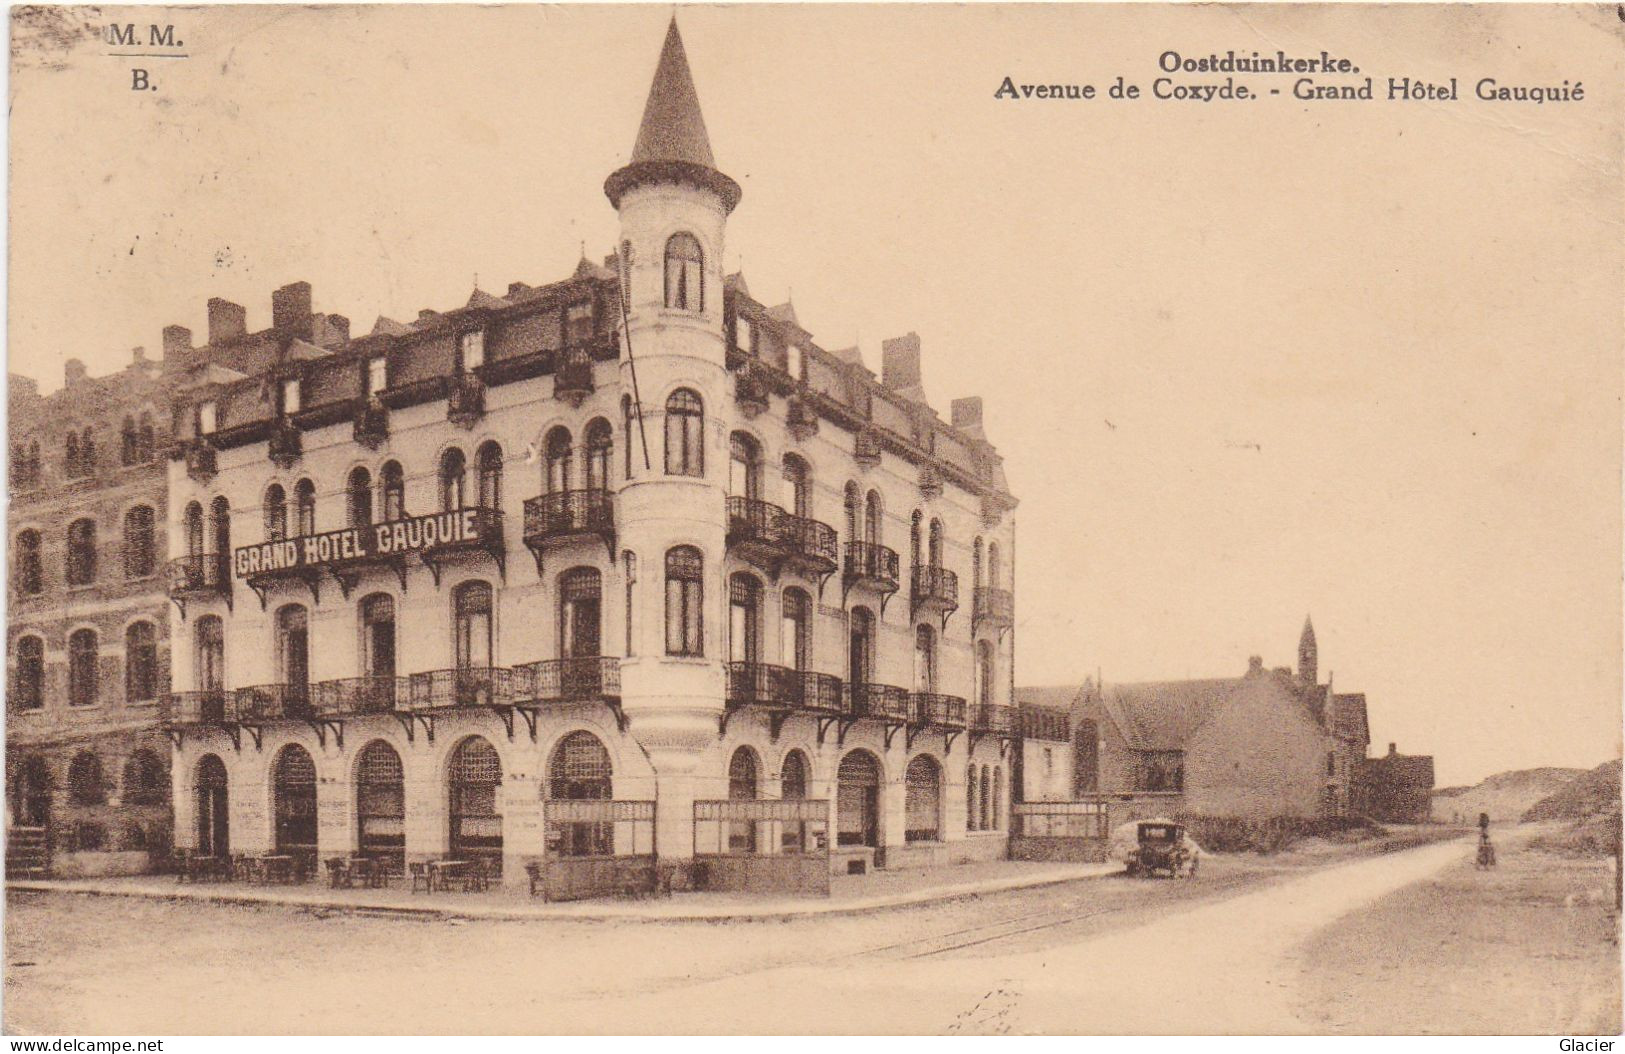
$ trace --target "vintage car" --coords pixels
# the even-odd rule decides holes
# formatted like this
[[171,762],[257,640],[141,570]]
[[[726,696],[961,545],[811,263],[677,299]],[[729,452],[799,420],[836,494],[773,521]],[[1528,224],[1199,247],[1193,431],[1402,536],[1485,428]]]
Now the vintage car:
[[1175,878],[1182,876],[1194,877],[1196,870],[1196,856],[1186,839],[1184,827],[1177,823],[1154,821],[1139,823],[1136,831],[1137,845],[1128,858],[1127,868],[1128,874],[1154,877],[1160,870]]

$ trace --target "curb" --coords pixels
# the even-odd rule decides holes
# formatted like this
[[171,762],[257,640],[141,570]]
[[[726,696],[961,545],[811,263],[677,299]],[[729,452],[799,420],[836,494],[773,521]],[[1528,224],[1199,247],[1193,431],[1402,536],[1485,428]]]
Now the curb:
[[845,903],[818,901],[800,905],[755,909],[736,907],[666,913],[656,913],[634,909],[578,911],[548,907],[420,906],[396,903],[377,904],[290,898],[264,894],[121,888],[92,884],[78,885],[66,880],[6,881],[6,892],[55,893],[81,896],[118,897],[175,902],[189,901],[244,906],[321,910],[352,915],[388,915],[409,918],[474,921],[681,922],[727,922],[770,921],[825,916],[855,915],[967,899],[994,893],[1041,888],[1102,877],[1111,870],[1092,870],[1075,874],[1049,874],[1027,878],[996,880],[973,886],[954,886]]

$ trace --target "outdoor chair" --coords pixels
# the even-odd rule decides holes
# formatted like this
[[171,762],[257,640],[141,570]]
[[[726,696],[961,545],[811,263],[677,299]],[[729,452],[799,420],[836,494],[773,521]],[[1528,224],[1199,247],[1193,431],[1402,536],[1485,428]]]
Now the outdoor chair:
[[331,888],[335,889],[346,888],[353,888],[353,874],[347,862],[342,858],[335,857],[327,860],[326,865],[329,875]]
[[484,892],[489,890],[492,878],[494,877],[493,870],[488,860],[482,858],[473,862],[468,872],[464,886],[465,892]]
[[411,885],[410,892],[416,893],[420,884],[425,893],[433,893],[432,876],[425,862],[410,862],[408,866],[411,878]]

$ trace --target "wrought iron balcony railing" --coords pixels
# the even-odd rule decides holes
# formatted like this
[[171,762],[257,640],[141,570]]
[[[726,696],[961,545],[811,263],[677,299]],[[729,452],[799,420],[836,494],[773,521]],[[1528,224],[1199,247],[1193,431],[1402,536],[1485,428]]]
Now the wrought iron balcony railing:
[[352,426],[352,436],[355,441],[371,449],[376,449],[388,438],[388,409],[375,397],[361,400],[357,403]]
[[464,428],[470,427],[484,415],[486,386],[479,377],[472,373],[460,372],[451,377],[447,398],[447,420]]
[[850,541],[847,545],[842,577],[849,583],[866,583],[886,591],[895,591],[899,586],[899,558],[895,551],[883,545],[868,542]]
[[283,468],[287,468],[297,462],[302,455],[302,431],[286,418],[280,418],[273,425],[269,436],[267,449],[270,460]]
[[785,515],[783,509],[769,502],[741,496],[730,496],[727,500],[728,525],[727,530],[727,543],[730,548],[747,547],[776,552],[781,541],[780,524]]
[[795,706],[796,702],[792,672],[781,666],[752,662],[730,662],[727,666],[727,687],[726,702],[729,707],[753,705],[762,706]]
[[324,717],[335,717],[351,715],[389,713],[395,709],[398,700],[405,699],[407,678],[391,676],[360,676],[319,682],[314,687],[314,708],[317,714]]
[[554,397],[568,402],[574,407],[578,407],[595,389],[593,374],[593,361],[587,346],[577,345],[559,351],[554,380]]
[[232,708],[228,706],[228,692],[222,689],[213,689],[172,693],[161,698],[160,709],[163,723],[170,727],[177,727],[226,724],[232,717]]
[[1009,734],[1012,727],[1010,707],[1002,704],[986,703],[976,703],[969,706],[969,726],[971,731],[981,733]]
[[217,453],[214,447],[202,438],[195,438],[179,444],[176,456],[185,461],[188,476],[198,483],[207,483],[217,474]]
[[169,561],[165,568],[169,594],[172,597],[194,596],[227,592],[230,581],[226,554],[204,553],[185,556]]
[[1033,706],[1022,706],[1016,713],[1017,728],[1024,737],[1066,743],[1070,738],[1070,723],[1069,716],[1064,710]]
[[957,607],[958,601],[957,575],[952,571],[941,567],[925,565],[912,568],[912,598],[916,608],[928,606]]
[[919,726],[932,726],[944,728],[963,729],[967,724],[967,703],[963,698],[944,694],[915,692],[910,695],[910,723]]
[[537,545],[547,541],[586,534],[600,534],[614,530],[614,504],[611,492],[601,489],[554,492],[527,499],[524,503],[524,540],[527,545]]
[[846,712],[855,717],[867,717],[903,723],[908,722],[910,713],[909,693],[901,687],[875,683],[849,683],[845,686],[847,699]]
[[313,715],[311,685],[296,683],[274,683],[240,688],[234,692],[235,720],[241,724],[262,723],[281,720],[309,720]]
[[811,671],[791,670],[788,674],[790,688],[796,705],[803,710],[834,714],[843,712],[846,706],[841,679],[833,675]]
[[973,619],[976,623],[989,625],[998,628],[1007,628],[1013,623],[1013,594],[1011,590],[985,586],[978,586],[974,592],[974,610]]
[[838,565],[839,550],[835,528],[820,521],[786,512],[779,518],[778,535],[788,561],[822,574],[832,572]]
[[512,705],[516,699],[513,670],[502,667],[465,667],[413,673],[409,676],[404,708],[418,710],[503,706]]
[[539,661],[514,668],[516,694],[524,699],[540,702],[568,702],[618,699],[620,695],[620,658],[612,656],[593,656]]

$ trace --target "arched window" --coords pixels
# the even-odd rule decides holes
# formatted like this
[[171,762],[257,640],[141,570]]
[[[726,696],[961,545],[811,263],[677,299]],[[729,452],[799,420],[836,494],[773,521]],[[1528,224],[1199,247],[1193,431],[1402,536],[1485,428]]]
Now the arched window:
[[286,495],[283,486],[274,483],[266,489],[264,500],[264,512],[265,536],[267,541],[279,541],[286,538],[288,525]]
[[943,563],[944,538],[943,525],[940,519],[934,519],[930,522],[928,538],[927,559],[928,566],[934,569],[942,568]]
[[880,497],[877,491],[871,489],[867,495],[865,505],[864,540],[873,547],[883,544],[882,515],[882,509]]
[[138,432],[138,460],[142,462],[148,462],[152,460],[155,454],[155,433],[151,413],[143,412],[140,419],[140,424]]
[[154,700],[158,697],[158,662],[156,632],[152,623],[142,621],[131,624],[125,631],[125,676],[126,698],[128,702],[142,702]]
[[78,435],[71,431],[66,435],[64,454],[64,475],[68,478],[76,478],[82,474],[79,440]]
[[308,611],[300,604],[290,604],[278,609],[276,616],[277,648],[276,659],[279,679],[293,699],[304,699],[309,683],[309,640]]
[[738,663],[759,663],[761,659],[761,601],[762,589],[760,581],[748,573],[736,572],[729,579],[729,660]]
[[316,534],[315,518],[316,514],[315,488],[312,481],[307,478],[298,481],[295,487],[296,511],[296,536],[307,537]]
[[983,640],[977,642],[975,669],[974,699],[979,705],[989,706],[993,703],[994,661],[993,646],[991,642]]
[[910,534],[910,568],[917,568],[921,566],[921,536],[922,514],[917,508],[911,515]]
[[915,692],[932,694],[936,693],[937,677],[937,650],[935,632],[930,625],[921,624],[916,627],[915,658]]
[[404,870],[404,834],[405,802],[403,766],[398,752],[383,740],[373,740],[358,755],[356,774],[356,796],[359,852],[363,855],[385,863],[394,873]]
[[667,400],[665,421],[666,461],[665,474],[704,477],[704,415],[703,404],[699,396],[690,389],[677,389]]
[[85,585],[94,581],[97,569],[96,521],[86,518],[74,521],[68,528],[68,548],[66,564],[66,578],[69,585]]
[[785,484],[785,504],[788,510],[798,517],[811,518],[812,514],[810,471],[805,460],[794,454],[785,455],[783,463],[783,473]]
[[999,548],[997,542],[993,542],[988,545],[987,586],[992,589],[999,589],[1001,584],[1001,572]]
[[759,445],[753,437],[741,432],[733,432],[730,437],[729,493],[734,496],[755,500],[760,500],[761,457]]
[[88,706],[97,703],[99,695],[99,647],[96,631],[87,628],[74,631],[69,638],[69,703],[73,706]]
[[124,766],[122,782],[122,800],[125,804],[138,805],[155,805],[164,803],[168,797],[168,781],[163,764],[154,752],[143,747],[133,752]]
[[977,793],[978,775],[978,767],[973,764],[968,767],[966,775],[966,831],[978,831],[978,797]]
[[211,501],[210,514],[213,530],[214,552],[222,567],[226,566],[231,557],[232,549],[231,545],[230,508],[228,501],[224,496],[218,496]]
[[805,755],[799,750],[791,750],[786,754],[781,767],[781,798],[788,800],[802,800],[807,797],[808,765]]
[[686,232],[679,232],[668,239],[665,249],[665,307],[698,312],[704,311],[703,253],[698,239]]
[[[579,731],[567,735],[555,748],[549,761],[547,791],[550,798],[556,800],[612,800],[612,767],[608,753],[597,737],[587,732]],[[614,825],[606,822],[570,822],[553,824],[548,832],[549,840],[555,844],[561,856],[608,856],[614,853]]]
[[121,443],[120,458],[122,466],[130,466],[136,464],[138,457],[138,445],[139,439],[134,419],[127,415],[123,420],[121,431]]
[[918,755],[910,762],[905,774],[905,842],[939,841],[940,827],[940,768],[935,759],[927,755]]
[[70,798],[73,804],[86,806],[106,804],[107,790],[104,779],[102,762],[97,755],[88,751],[80,751],[71,761],[68,773],[68,783]]
[[874,666],[874,616],[868,607],[857,607],[851,612],[850,625],[848,667],[848,683],[854,698],[854,702],[862,701],[866,703],[867,686],[873,679],[872,674]]
[[498,806],[498,796],[503,776],[500,756],[488,740],[476,735],[463,739],[452,755],[448,771],[450,807],[450,851],[458,859],[483,861],[493,873],[500,875],[503,843],[502,818]]
[[992,828],[997,830],[1002,828],[1003,788],[1004,779],[1002,767],[995,767],[993,781],[992,816]]
[[30,528],[17,534],[14,565],[18,593],[25,596],[37,595],[43,591],[43,571],[40,533]]
[[34,635],[18,637],[15,647],[15,677],[12,690],[12,698],[17,709],[27,711],[38,710],[43,707],[44,667],[44,647],[42,638]]
[[352,527],[363,527],[372,523],[372,483],[369,471],[364,467],[358,466],[350,472],[346,486],[348,523]]
[[810,596],[797,586],[784,590],[781,603],[782,663],[795,671],[805,671],[811,668],[812,646],[811,636],[812,624],[812,606]]
[[406,518],[404,473],[399,463],[392,460],[383,465],[380,472],[384,522],[393,522]]
[[677,546],[668,551],[665,560],[666,582],[666,651],[670,656],[703,656],[703,558],[699,550],[691,546]]
[[297,744],[288,744],[278,754],[274,768],[274,843],[277,853],[305,858],[308,867],[314,863],[317,847],[317,776],[312,757],[305,748]]
[[596,418],[587,424],[585,431],[586,457],[584,487],[589,490],[604,491],[609,489],[610,479],[610,468],[613,452],[613,430],[608,421],[602,418]]
[[397,666],[395,602],[391,596],[382,593],[366,596],[360,606],[362,629],[362,674],[368,678],[364,709],[370,712],[387,712],[394,707],[395,679]]
[[843,501],[845,517],[846,537],[849,544],[862,541],[860,533],[860,523],[861,501],[858,489],[855,483],[849,481],[844,490]]
[[153,574],[156,559],[153,508],[141,504],[129,510],[124,517],[124,570],[127,578],[141,578]]
[[[563,573],[559,581],[560,656],[565,659],[580,658],[595,658],[601,655],[601,574],[596,568],[578,566]],[[588,665],[574,664],[583,668],[566,672],[597,680],[598,663]]]
[[978,826],[981,831],[991,829],[990,816],[991,782],[990,770],[987,765],[983,765],[980,770],[979,781],[979,819]]
[[455,663],[458,670],[484,670],[492,665],[493,647],[492,588],[484,581],[463,582],[453,593],[455,633]]
[[[749,801],[759,799],[758,780],[759,768],[755,752],[748,747],[738,747],[731,756],[728,773],[729,800]],[[754,853],[757,849],[757,828],[754,821],[734,821],[729,824],[728,847],[731,852]]]
[[502,484],[503,454],[500,446],[494,441],[487,441],[481,445],[477,452],[477,483],[479,507],[491,510],[500,510],[502,506]]
[[973,549],[973,583],[975,590],[981,590],[983,583],[983,539],[979,537],[975,541]]
[[456,511],[466,507],[465,498],[465,484],[466,468],[465,457],[460,449],[454,447],[446,450],[441,457],[438,476],[441,507],[442,511]]
[[222,619],[214,615],[206,615],[197,620],[194,631],[194,662],[195,684],[197,690],[205,692],[218,691],[224,689],[224,640]]
[[872,754],[862,750],[854,750],[845,756],[838,767],[836,797],[837,846],[879,846],[879,807],[880,773],[878,763]]
[[203,508],[199,502],[193,501],[187,505],[183,518],[183,526],[187,555],[194,561],[200,561],[205,554],[205,541]]
[[548,493],[559,494],[570,490],[573,476],[573,442],[570,432],[560,425],[549,431],[545,441],[546,467],[546,480]]

